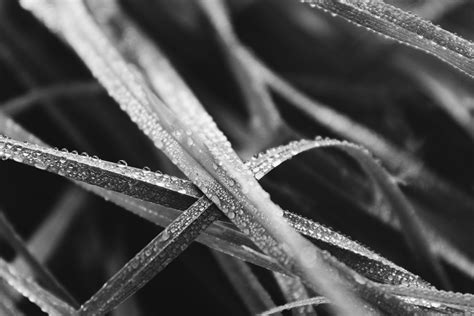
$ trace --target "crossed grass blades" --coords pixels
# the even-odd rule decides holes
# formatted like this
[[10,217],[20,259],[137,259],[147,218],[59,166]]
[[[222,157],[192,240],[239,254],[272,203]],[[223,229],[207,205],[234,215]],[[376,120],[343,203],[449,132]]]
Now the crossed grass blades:
[[[54,246],[45,247],[46,240],[59,238],[68,230],[53,227],[71,225],[74,219],[77,191],[65,196],[66,202],[38,230],[31,242],[25,243],[5,216],[0,216],[0,225],[5,241],[16,251],[17,257],[13,262],[0,261],[1,292],[0,308],[5,315],[22,315],[18,303],[22,295],[50,315],[101,315],[123,306],[128,299],[175,259],[195,240],[214,250],[213,255],[251,313],[276,314],[288,309],[295,315],[315,315],[321,304],[330,304],[333,312],[352,315],[381,314],[474,313],[473,295],[443,291],[349,238],[327,227],[282,208],[273,202],[257,181],[275,168],[301,153],[311,151],[315,160],[332,167],[347,163],[339,156],[328,155],[324,148],[342,152],[356,162],[357,167],[348,169],[348,184],[374,192],[381,202],[375,207],[337,183],[338,174],[327,175],[327,184],[376,219],[401,232],[428,277],[447,290],[453,286],[444,266],[447,262],[470,277],[474,275],[472,260],[457,240],[452,238],[456,228],[426,220],[427,199],[441,199],[440,210],[451,202],[464,212],[473,212],[471,197],[423,165],[416,157],[392,144],[382,136],[325,105],[314,101],[277,75],[240,41],[234,30],[225,3],[219,0],[201,0],[189,5],[202,15],[238,86],[249,115],[249,122],[227,122],[241,144],[253,142],[238,154],[160,48],[115,1],[77,0],[24,0],[20,3],[71,47],[125,113],[187,179],[128,166],[124,161],[113,163],[83,154],[50,148],[9,116],[24,111],[35,101],[43,101],[49,112],[61,122],[67,122],[54,107],[55,98],[76,93],[96,94],[102,91],[94,82],[49,88],[7,103],[0,115],[0,152],[2,159],[33,166],[71,180],[77,185],[163,228],[161,232],[112,276],[91,298],[80,304],[45,267],[44,262]],[[409,46],[433,55],[469,77],[474,77],[473,43],[380,0],[301,1]],[[244,163],[241,159],[285,140],[301,138],[299,133],[286,123],[274,102],[272,92],[283,98],[314,121],[344,137],[366,146],[382,159],[387,171],[364,148],[352,143],[330,139],[301,140],[267,150]],[[448,113],[470,134],[468,113],[454,110],[452,85],[431,78],[435,76],[420,71],[416,78],[441,101]],[[265,283],[261,281],[247,263],[269,270],[287,304],[277,307]],[[400,189],[395,173],[405,174],[418,195],[408,195]],[[37,86],[26,69],[15,63],[15,56],[7,55],[13,66],[23,73],[28,86]],[[69,131],[76,142],[88,144],[79,134]],[[124,310],[137,312],[136,302]],[[5,27],[7,37],[16,31]],[[435,12],[451,9],[450,5]]]

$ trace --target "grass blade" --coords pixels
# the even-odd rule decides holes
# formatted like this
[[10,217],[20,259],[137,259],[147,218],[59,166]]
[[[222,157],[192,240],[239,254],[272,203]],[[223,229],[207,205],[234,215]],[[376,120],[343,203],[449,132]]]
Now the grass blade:
[[273,315],[280,312],[287,310],[298,308],[305,307],[312,305],[318,305],[331,303],[325,298],[323,297],[314,297],[307,299],[294,302],[293,302],[271,309],[268,310],[263,313],[259,314],[259,315],[263,316],[268,315]]
[[75,97],[85,95],[95,94],[104,90],[95,82],[75,82],[77,83],[58,84],[42,88],[34,89],[23,95],[5,102],[0,107],[7,115],[14,116],[26,110],[35,103],[46,100],[50,101],[56,98],[67,97]]
[[432,55],[447,63],[470,76],[474,78],[474,43],[453,34],[421,18],[378,0],[373,1],[361,0],[348,1],[340,0],[333,1],[319,0],[304,0],[313,7],[317,7],[338,15],[351,22],[364,27],[371,31],[378,33],[388,38],[392,38],[400,43],[416,48]]
[[366,172],[376,184],[391,207],[390,212],[384,214],[380,214],[379,217],[397,216],[395,220],[398,220],[407,237],[407,242],[412,248],[413,253],[424,265],[429,266],[445,285],[449,286],[449,282],[439,263],[436,255],[431,247],[431,241],[425,231],[424,227],[415,211],[406,198],[394,182],[389,174],[380,166],[375,161],[368,152],[357,145],[330,139],[317,139],[314,141],[304,141],[294,142],[284,146],[270,150],[276,159],[266,161],[267,165],[260,165],[258,170],[266,171],[274,165],[277,165],[301,152],[311,149],[325,147],[333,147],[340,148],[358,161]]
[[59,316],[66,315],[75,315],[75,310],[69,305],[49,292],[45,290],[32,280],[25,277],[20,274],[7,263],[4,260],[0,259],[0,277],[4,280],[13,288],[28,299],[33,303],[40,307],[42,311],[51,315],[55,315]]
[[[293,302],[302,300],[307,299],[309,295],[305,288],[303,284],[299,279],[286,276],[275,272],[274,276],[284,296],[288,302]],[[312,306],[303,306],[305,307],[296,308],[292,311],[292,315],[296,316],[299,315],[301,316],[306,315],[317,315],[315,311]]]

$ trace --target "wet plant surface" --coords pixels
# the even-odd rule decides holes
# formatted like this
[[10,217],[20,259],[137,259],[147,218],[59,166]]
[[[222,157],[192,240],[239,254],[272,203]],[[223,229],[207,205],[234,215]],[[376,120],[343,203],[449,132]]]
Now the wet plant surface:
[[474,314],[474,261],[472,225],[474,221],[474,118],[474,56],[473,31],[474,5],[468,1],[294,0],[206,0],[186,1],[14,0],[2,2],[0,21],[1,104],[0,109],[0,233],[0,315],[152,315],[159,314],[262,315]]

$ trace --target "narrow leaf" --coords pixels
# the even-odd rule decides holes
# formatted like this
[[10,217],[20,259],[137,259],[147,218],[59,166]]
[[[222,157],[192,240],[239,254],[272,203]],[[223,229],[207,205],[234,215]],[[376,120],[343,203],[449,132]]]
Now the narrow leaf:
[[76,315],[75,310],[69,305],[49,292],[45,290],[32,280],[21,275],[8,264],[4,260],[0,259],[0,278],[4,280],[13,288],[39,307],[42,311],[51,315],[63,316],[64,315]]
[[43,88],[34,89],[25,94],[7,101],[0,106],[1,108],[6,114],[14,116],[26,110],[34,104],[46,100],[50,100],[66,96],[67,97],[74,97],[95,94],[104,90],[95,82],[76,82],[78,83],[60,84],[54,85]]
[[458,69],[471,77],[474,77],[474,43],[455,35],[411,13],[409,13],[385,3],[381,0],[336,0],[332,1],[322,0],[304,0],[305,3],[309,3],[313,7],[317,7],[338,15],[351,22],[364,27],[370,30],[409,46],[419,49],[434,56]]
[[307,299],[293,302],[271,309],[268,310],[263,313],[259,314],[259,315],[263,316],[268,315],[273,315],[280,312],[287,310],[298,308],[305,307],[312,305],[318,305],[331,303],[326,298],[322,297],[314,297]]

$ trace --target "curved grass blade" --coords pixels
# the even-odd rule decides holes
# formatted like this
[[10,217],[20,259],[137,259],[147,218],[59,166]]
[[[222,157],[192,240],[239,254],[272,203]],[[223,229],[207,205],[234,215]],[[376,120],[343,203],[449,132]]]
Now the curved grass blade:
[[2,211],[0,211],[0,231],[3,236],[12,247],[25,262],[28,272],[35,277],[51,291],[57,295],[70,305],[75,307],[79,305],[77,302],[57,280],[30,252],[21,238],[7,219]]
[[278,306],[272,309],[270,309],[262,313],[257,314],[261,316],[274,315],[283,311],[292,309],[305,307],[313,305],[329,304],[331,302],[330,301],[323,297],[312,297],[314,298],[310,298],[303,300],[293,302],[280,306]]
[[394,215],[400,223],[402,229],[407,237],[407,242],[412,248],[413,253],[425,266],[430,267],[435,274],[445,285],[449,286],[449,282],[430,245],[431,243],[418,216],[406,198],[385,170],[379,166],[366,150],[357,145],[330,139],[317,139],[314,141],[308,141],[304,140],[291,143],[288,145],[272,149],[272,155],[275,159],[266,161],[267,166],[263,165],[258,166],[259,170],[266,171],[274,165],[278,165],[282,162],[293,157],[297,154],[311,149],[325,147],[335,147],[341,149],[359,162],[365,171],[377,185],[390,206],[390,212],[378,216],[383,218]]
[[353,0],[349,1],[343,0],[303,0],[311,6],[319,8],[340,16],[352,23],[363,26],[369,30],[395,40],[402,44],[410,46],[430,54],[451,65],[471,77],[474,77],[474,43],[453,34],[411,13],[406,12],[391,5],[387,4],[380,0]]
[[75,309],[49,292],[45,290],[32,280],[21,275],[2,259],[0,259],[0,278],[6,281],[10,286],[39,307],[42,311],[51,315],[63,316],[64,315],[76,315]]
[[25,94],[7,101],[0,105],[1,110],[5,113],[12,116],[24,111],[37,102],[63,97],[73,97],[85,95],[95,94],[103,90],[101,86],[96,82],[77,82],[73,83],[63,84],[63,83],[45,87],[46,88],[40,88],[34,89]]
[[[278,273],[274,273],[274,276],[281,290],[283,295],[288,302],[291,302],[303,300],[309,298],[309,295],[305,288],[303,284],[299,279],[286,276]],[[296,316],[311,315],[317,315],[315,311],[312,306],[303,306],[305,307],[296,308],[292,311],[292,315]]]

